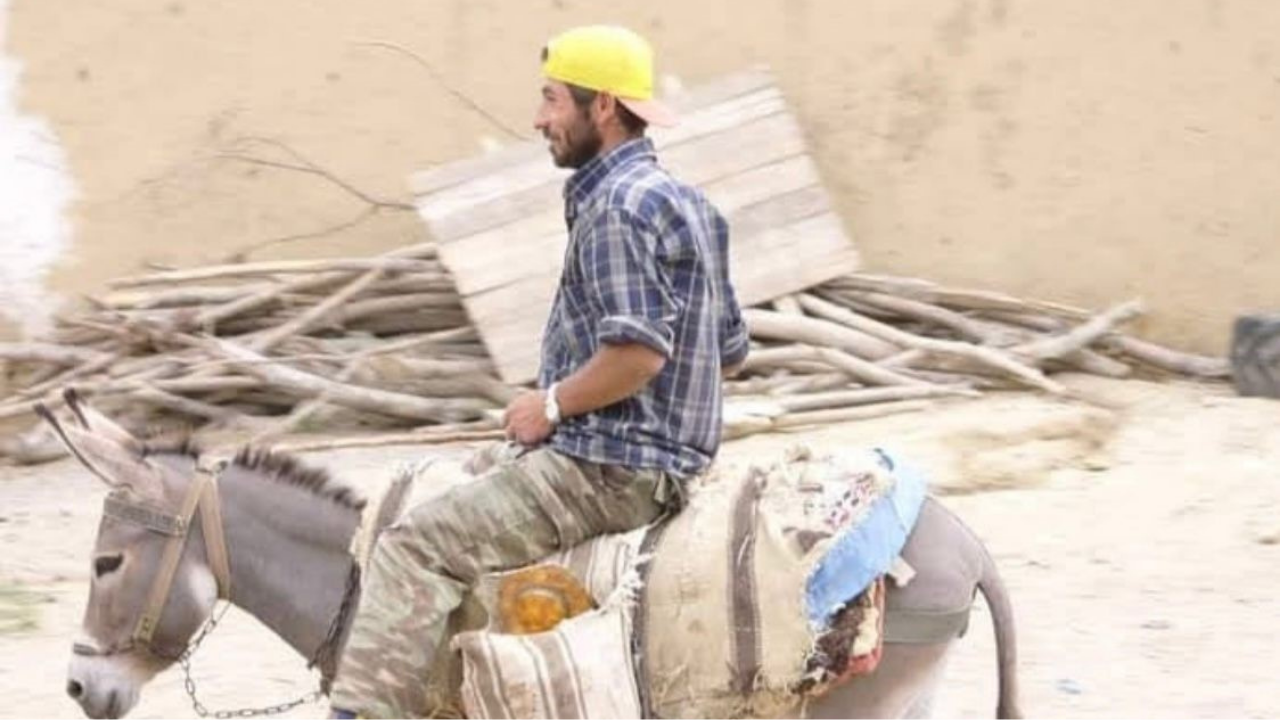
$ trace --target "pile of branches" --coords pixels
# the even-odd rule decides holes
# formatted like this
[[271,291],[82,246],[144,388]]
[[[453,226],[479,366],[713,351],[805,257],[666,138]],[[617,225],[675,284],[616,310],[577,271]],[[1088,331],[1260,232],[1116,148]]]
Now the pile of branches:
[[89,308],[58,319],[53,335],[41,342],[0,344],[0,359],[8,365],[9,392],[0,402],[0,419],[27,415],[39,403],[58,406],[62,389],[71,386],[136,427],[165,427],[177,419],[195,427],[211,424],[251,430],[257,440],[315,428],[430,426],[430,434],[450,438],[496,427],[494,415],[519,391],[500,382],[475,329],[470,326],[453,281],[437,259],[434,244],[425,243],[371,258],[251,262],[158,272],[112,281],[112,292],[89,300]]
[[[293,448],[498,437],[501,409],[521,390],[501,382],[431,242],[368,258],[255,262],[161,271],[114,281],[108,294],[90,299],[88,308],[59,318],[53,335],[40,342],[0,343],[0,359],[7,367],[8,392],[0,400],[0,419],[28,415],[39,402],[56,406],[69,385],[137,427],[169,423],[247,429],[260,441],[311,430],[362,430],[359,437],[290,443]],[[1066,369],[1124,378],[1140,368],[1199,377],[1226,377],[1226,360],[1187,355],[1125,335],[1118,328],[1142,312],[1139,303],[1130,301],[1093,316],[1077,308],[990,292],[947,288],[922,280],[853,274],[745,311],[754,346],[742,373],[727,382],[726,433],[733,436],[924,408],[929,398],[978,395],[987,390],[1024,388],[1063,393],[1051,373]]]
[[997,292],[946,287],[921,279],[853,274],[743,312],[755,344],[747,360],[744,377],[729,382],[726,428],[729,437],[929,408],[931,398],[980,395],[989,390],[1032,389],[1063,396],[1067,390],[1050,376],[1057,371],[1075,371],[1116,378],[1144,375],[1171,375],[1210,379],[1230,376],[1227,359],[1187,354],[1124,334],[1120,326],[1142,314],[1140,301],[1127,301],[1097,314],[1058,303],[1023,299]]

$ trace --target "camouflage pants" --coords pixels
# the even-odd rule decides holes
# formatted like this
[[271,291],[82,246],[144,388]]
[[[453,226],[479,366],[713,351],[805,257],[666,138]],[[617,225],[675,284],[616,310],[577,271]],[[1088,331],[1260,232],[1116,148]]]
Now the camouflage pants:
[[490,469],[480,477],[416,507],[381,535],[363,589],[361,602],[344,651],[331,698],[333,706],[366,717],[419,717],[429,711],[428,674],[450,618],[481,574],[522,566],[601,534],[629,531],[657,519],[673,489],[662,472],[597,465],[541,448]]

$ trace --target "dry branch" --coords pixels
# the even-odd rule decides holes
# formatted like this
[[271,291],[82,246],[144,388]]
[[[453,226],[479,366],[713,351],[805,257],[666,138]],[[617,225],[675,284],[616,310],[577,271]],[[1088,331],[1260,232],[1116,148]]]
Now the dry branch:
[[384,269],[378,268],[363,274],[323,301],[283,324],[254,338],[249,347],[258,352],[265,352],[286,338],[299,333],[319,323],[328,315],[338,310],[341,305],[371,285],[383,276]]
[[250,350],[226,341],[214,340],[208,342],[210,348],[234,360],[243,361],[237,365],[243,371],[256,376],[285,393],[305,398],[327,397],[332,403],[363,411],[411,419],[446,423],[481,416],[489,404],[473,400],[445,399],[426,399],[388,391],[344,384],[290,368],[260,362],[266,358]]
[[894,345],[860,331],[811,317],[786,315],[781,313],[758,309],[744,309],[743,317],[753,337],[793,342],[839,349],[861,358],[875,360],[887,357],[899,350]]
[[1111,308],[1064,334],[1021,345],[1015,348],[1014,352],[1037,363],[1049,359],[1056,359],[1080,350],[1113,331],[1116,326],[1141,314],[1142,310],[1142,303],[1136,299]]
[[802,307],[830,320],[845,324],[881,338],[927,354],[931,353],[959,356],[1006,372],[1029,385],[1057,394],[1066,392],[1061,385],[1047,378],[1039,371],[1023,364],[998,350],[961,342],[921,337],[861,316],[811,295],[803,294],[800,299]]
[[170,271],[141,276],[128,277],[115,280],[109,284],[113,287],[135,287],[147,285],[168,284],[231,277],[259,277],[265,275],[294,274],[310,274],[330,272],[363,272],[373,270],[380,270],[390,273],[400,272],[404,273],[429,271],[439,269],[439,264],[406,258],[341,258],[317,260],[291,260],[250,263],[237,263],[180,271]]
[[1226,378],[1231,376],[1230,362],[1225,358],[1210,357],[1176,351],[1137,338],[1122,336],[1112,336],[1103,340],[1103,346],[1124,353],[1142,362],[1172,373],[1205,378]]
[[794,367],[797,363],[818,362],[846,373],[853,378],[868,384],[881,385],[916,385],[921,383],[917,380],[851,354],[829,348],[818,348],[801,345],[794,345],[754,351],[748,355],[743,369],[752,370],[774,367]]
[[0,342],[0,360],[25,362],[48,363],[62,366],[105,361],[112,356],[108,353],[82,348],[65,346],[48,343],[32,342],[18,343]]

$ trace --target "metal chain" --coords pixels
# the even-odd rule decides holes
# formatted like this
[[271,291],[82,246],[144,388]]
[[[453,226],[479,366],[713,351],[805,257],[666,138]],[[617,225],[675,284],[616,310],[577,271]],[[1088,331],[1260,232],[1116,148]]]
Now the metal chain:
[[317,702],[323,697],[323,693],[318,689],[289,702],[257,708],[246,708],[228,711],[209,711],[200,701],[197,696],[197,687],[191,672],[191,658],[205,638],[212,633],[230,606],[228,602],[216,616],[211,616],[196,637],[178,659],[184,674],[184,688],[190,699],[194,710],[202,718],[212,717],[221,720],[232,718],[244,718],[279,715],[302,705]]
[[216,628],[229,607],[230,603],[224,604],[220,612],[211,616],[178,659],[184,674],[184,688],[190,699],[194,710],[202,718],[214,717],[220,720],[280,715],[304,704],[319,702],[327,693],[331,678],[325,674],[325,664],[334,659],[334,654],[341,631],[354,607],[361,578],[360,565],[353,561],[348,577],[343,599],[330,624],[325,638],[315,652],[308,665],[308,669],[320,665],[322,677],[319,688],[291,701],[274,705],[233,710],[209,711],[197,698],[197,687],[191,672],[191,658],[202,643]]

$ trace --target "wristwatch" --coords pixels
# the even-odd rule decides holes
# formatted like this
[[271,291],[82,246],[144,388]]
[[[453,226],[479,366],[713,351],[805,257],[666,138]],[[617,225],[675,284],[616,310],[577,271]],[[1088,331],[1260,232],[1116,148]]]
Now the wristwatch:
[[559,383],[552,383],[545,393],[545,418],[553,425],[558,425],[561,420],[561,414],[559,404],[556,396],[556,392]]

